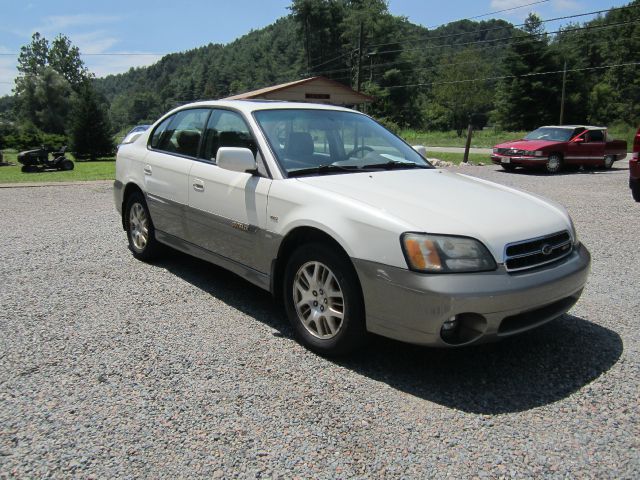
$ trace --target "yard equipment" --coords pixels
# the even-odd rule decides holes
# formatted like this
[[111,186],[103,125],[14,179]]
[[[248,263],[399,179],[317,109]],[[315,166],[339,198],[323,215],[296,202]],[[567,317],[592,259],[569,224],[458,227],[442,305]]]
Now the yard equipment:
[[[39,172],[47,170],[54,170],[69,171],[74,169],[74,163],[65,157],[66,146],[61,147],[58,151],[51,151],[43,146],[37,149],[20,152],[18,155],[18,162],[23,165],[21,170],[26,173]],[[53,158],[49,160],[49,153],[51,153]]]

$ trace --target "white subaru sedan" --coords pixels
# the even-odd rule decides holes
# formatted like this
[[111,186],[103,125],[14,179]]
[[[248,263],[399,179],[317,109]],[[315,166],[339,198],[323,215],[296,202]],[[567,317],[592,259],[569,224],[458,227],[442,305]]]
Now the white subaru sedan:
[[300,342],[321,354],[343,354],[362,344],[369,332],[415,344],[446,347],[468,345],[508,337],[544,324],[568,311],[580,297],[589,272],[590,254],[577,238],[572,221],[564,208],[534,195],[472,177],[435,168],[414,149],[363,113],[338,107],[300,103],[239,100],[192,103],[173,110],[118,151],[114,197],[134,257],[151,262],[165,245],[228,269],[279,298]]

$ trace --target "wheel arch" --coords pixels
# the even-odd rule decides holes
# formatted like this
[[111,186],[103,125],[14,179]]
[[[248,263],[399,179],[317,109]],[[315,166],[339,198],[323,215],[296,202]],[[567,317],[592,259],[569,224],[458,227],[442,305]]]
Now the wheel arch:
[[[358,277],[357,273],[349,255],[341,243],[332,236],[318,228],[311,226],[297,226],[286,234],[279,246],[276,258],[273,260],[271,268],[271,279],[270,290],[274,298],[278,301],[282,300],[282,287],[286,265],[289,258],[294,251],[300,246],[307,243],[321,243],[327,245],[336,250],[351,266]],[[356,286],[362,294],[361,285]]]
[[125,187],[123,192],[121,210],[122,214],[121,217],[123,230],[127,230],[127,221],[125,213],[125,207],[127,203],[129,197],[135,192],[139,193],[144,196],[143,190],[134,182],[128,182]]

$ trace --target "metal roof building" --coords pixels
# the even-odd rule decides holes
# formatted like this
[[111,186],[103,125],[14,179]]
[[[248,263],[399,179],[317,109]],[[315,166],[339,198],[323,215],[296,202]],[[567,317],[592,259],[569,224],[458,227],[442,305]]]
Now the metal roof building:
[[373,97],[360,93],[347,86],[333,80],[321,76],[317,76],[296,81],[273,86],[243,93],[225,98],[225,100],[250,99],[281,100],[287,101],[321,103],[344,106],[352,106],[372,102]]

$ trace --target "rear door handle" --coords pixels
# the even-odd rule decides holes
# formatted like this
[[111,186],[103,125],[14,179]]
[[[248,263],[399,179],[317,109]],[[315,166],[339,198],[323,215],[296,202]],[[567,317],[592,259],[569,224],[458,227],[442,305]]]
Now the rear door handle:
[[147,165],[146,165],[143,170],[145,175],[152,175],[152,171],[151,166]]
[[193,184],[193,188],[195,191],[202,192],[204,191],[204,185],[203,181],[198,179],[194,179]]

